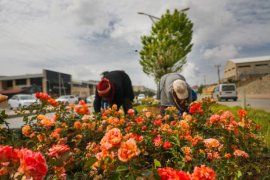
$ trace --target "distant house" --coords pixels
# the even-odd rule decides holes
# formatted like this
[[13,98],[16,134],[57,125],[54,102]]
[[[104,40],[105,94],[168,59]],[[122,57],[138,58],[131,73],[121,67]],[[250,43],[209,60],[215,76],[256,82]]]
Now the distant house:
[[270,74],[270,56],[262,56],[262,57],[242,58],[236,59],[232,59],[228,60],[225,66],[224,71],[224,81],[227,82],[235,82],[255,77],[260,77],[267,74]]
[[151,89],[141,85],[133,85],[133,91],[135,92],[139,92],[150,91],[154,92],[156,90]]

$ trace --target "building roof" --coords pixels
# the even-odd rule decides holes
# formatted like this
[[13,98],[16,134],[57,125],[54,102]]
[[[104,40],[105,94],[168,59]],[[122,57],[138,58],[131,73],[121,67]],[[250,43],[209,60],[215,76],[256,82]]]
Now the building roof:
[[0,77],[0,81],[7,80],[21,79],[32,78],[38,78],[43,77],[43,74],[27,74],[25,75],[8,76]]
[[254,62],[266,61],[270,61],[270,56],[262,56],[260,57],[256,57],[244,58],[232,59],[228,60],[231,61],[237,64],[237,63],[241,63]]

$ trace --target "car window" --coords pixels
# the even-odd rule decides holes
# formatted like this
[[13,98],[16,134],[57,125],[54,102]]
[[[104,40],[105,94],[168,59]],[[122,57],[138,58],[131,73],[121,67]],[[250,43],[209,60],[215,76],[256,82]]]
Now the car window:
[[32,96],[30,95],[26,95],[24,96],[20,96],[20,99],[23,100],[31,100],[36,99]]
[[64,99],[68,99],[68,96],[61,96],[58,98]]
[[14,100],[18,99],[17,96],[14,96],[10,99]]
[[234,91],[235,90],[235,86],[233,85],[223,85],[222,87],[222,91]]

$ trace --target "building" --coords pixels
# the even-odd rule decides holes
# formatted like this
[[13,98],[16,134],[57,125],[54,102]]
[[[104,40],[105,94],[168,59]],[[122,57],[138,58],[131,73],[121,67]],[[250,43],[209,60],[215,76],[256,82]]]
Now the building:
[[90,80],[88,81],[72,81],[72,85],[71,92],[72,90],[71,94],[84,98],[85,98],[90,95],[94,95],[96,90],[96,86],[98,83],[98,81]]
[[224,82],[235,82],[245,80],[247,79],[261,77],[267,74],[270,74],[270,56],[262,56],[262,57],[242,58],[236,59],[232,59],[228,60],[225,66],[224,71]]
[[149,93],[153,94],[155,93],[155,90],[148,88],[142,85],[133,85],[133,90],[135,94],[143,93],[147,92],[151,92]]
[[73,94],[81,97],[85,97],[89,95],[94,94],[95,88],[97,84],[97,81],[80,81],[82,82],[77,81],[73,83],[71,75],[59,72],[48,70],[43,69],[41,74],[30,74],[14,76],[0,76],[0,93],[6,95],[11,96],[15,94],[22,93],[33,94],[37,92],[43,92],[47,93],[53,97],[57,97],[63,95]]

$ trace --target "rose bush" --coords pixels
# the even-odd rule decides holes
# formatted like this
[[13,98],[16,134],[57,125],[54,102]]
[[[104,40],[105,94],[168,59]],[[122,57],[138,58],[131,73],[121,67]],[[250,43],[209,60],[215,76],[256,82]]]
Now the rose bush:
[[[132,179],[136,178],[153,179],[216,179],[247,178],[258,177],[262,169],[259,159],[263,157],[264,144],[259,132],[259,128],[248,116],[248,112],[244,110],[239,111],[239,116],[235,116],[229,111],[212,112],[211,107],[216,103],[209,99],[205,99],[200,102],[195,102],[190,105],[190,114],[184,113],[179,116],[175,107],[168,107],[164,116],[150,112],[146,109],[138,113],[131,108],[126,115],[122,110],[117,111],[116,105],[99,113],[90,113],[86,104],[81,100],[79,106],[71,105],[66,106],[58,103],[45,93],[36,93],[42,104],[34,110],[35,116],[24,115],[25,124],[20,131],[24,135],[19,139],[22,143],[17,145],[9,154],[4,157],[0,155],[1,166],[0,175],[13,177],[17,172],[24,176],[35,178],[38,174],[42,177],[61,179],[77,177],[108,179]],[[14,160],[12,153],[19,151],[24,155],[17,156]],[[29,158],[31,154],[30,164],[23,160]],[[53,116],[48,115],[49,110],[53,110]],[[1,146],[0,151],[8,147]],[[33,169],[33,163],[37,169]],[[3,144],[8,142],[3,140]]]

